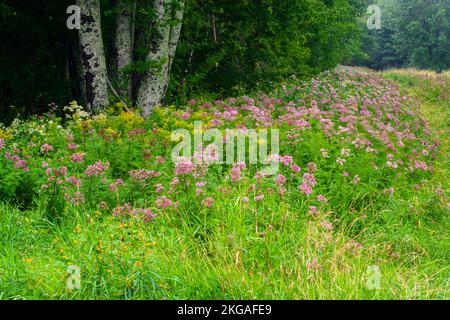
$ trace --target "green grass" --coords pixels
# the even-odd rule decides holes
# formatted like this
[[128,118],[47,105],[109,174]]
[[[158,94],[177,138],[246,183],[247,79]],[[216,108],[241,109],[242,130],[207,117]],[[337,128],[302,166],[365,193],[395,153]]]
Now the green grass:
[[[448,102],[439,98],[413,73],[407,76],[390,70],[385,76],[396,81],[403,91],[419,99],[422,115],[429,120],[432,131],[442,142],[440,153],[433,163],[436,170],[408,191],[396,192],[385,203],[377,203],[377,197],[368,192],[355,194],[349,207],[343,207],[339,211],[321,210],[319,216],[312,218],[305,214],[308,204],[301,200],[288,202],[279,200],[277,196],[266,196],[264,204],[246,207],[240,200],[250,185],[242,185],[232,191],[231,195],[217,194],[214,210],[185,209],[165,212],[143,229],[136,218],[119,222],[111,215],[106,215],[94,208],[70,206],[58,223],[45,217],[43,207],[26,209],[4,203],[0,203],[0,299],[449,299],[449,224],[446,195],[437,192],[438,186],[448,191]],[[67,268],[72,265],[81,267],[81,290],[66,290]],[[370,266],[378,266],[381,273],[379,288],[370,289],[367,284]],[[331,222],[334,226],[331,231],[323,222]]]

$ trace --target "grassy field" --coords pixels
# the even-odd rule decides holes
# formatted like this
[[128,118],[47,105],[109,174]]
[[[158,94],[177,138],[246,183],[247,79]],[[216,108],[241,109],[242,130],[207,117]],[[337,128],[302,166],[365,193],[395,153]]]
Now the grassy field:
[[[284,84],[271,94],[212,102],[192,101],[186,110],[159,109],[146,122],[134,113],[120,111],[120,106],[104,115],[86,116],[72,103],[71,119],[65,122],[54,116],[16,122],[10,127],[0,127],[0,299],[449,299],[449,162],[449,112],[450,80],[448,76],[409,70],[393,70],[380,74],[361,69],[341,68],[312,81]],[[280,177],[260,177],[257,166],[211,165],[206,172],[195,166],[183,173],[169,161],[171,145],[170,132],[180,127],[192,130],[193,120],[201,120],[220,129],[244,125],[248,128],[270,127],[280,129]],[[80,268],[80,288],[68,289],[69,266]],[[144,169],[139,177],[130,171]]]

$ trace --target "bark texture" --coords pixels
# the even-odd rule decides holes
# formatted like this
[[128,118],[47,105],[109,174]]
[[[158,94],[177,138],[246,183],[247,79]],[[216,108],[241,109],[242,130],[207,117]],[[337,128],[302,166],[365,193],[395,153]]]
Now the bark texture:
[[88,110],[104,108],[108,102],[107,71],[101,28],[101,17],[99,0],[77,0],[77,4],[81,9],[81,29],[79,30],[80,50],[83,75],[84,92]]
[[116,54],[117,72],[120,82],[119,90],[120,94],[130,99],[132,95],[132,84],[131,75],[123,73],[123,69],[133,62],[133,42],[134,28],[133,24],[136,1],[131,1],[125,2],[122,0],[118,0],[117,5],[118,11],[116,21],[116,35],[115,40]]
[[158,70],[150,70],[144,76],[138,91],[137,102],[142,111],[143,117],[148,117],[156,106],[161,105],[164,101],[168,85],[170,69],[175,53],[181,30],[185,3],[184,0],[155,0],[154,6],[157,18],[157,37],[153,42],[149,53],[147,57],[147,61],[155,61],[159,62],[161,66]]

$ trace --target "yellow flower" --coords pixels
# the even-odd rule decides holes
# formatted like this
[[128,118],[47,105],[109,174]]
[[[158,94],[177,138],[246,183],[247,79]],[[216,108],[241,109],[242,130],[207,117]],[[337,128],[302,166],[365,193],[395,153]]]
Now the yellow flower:
[[144,123],[144,119],[139,115],[133,112],[122,112],[119,116],[118,118],[124,123],[126,123],[127,128],[131,128],[139,125],[143,123]]
[[0,139],[7,140],[9,140],[13,138],[13,134],[12,134],[11,130],[7,129],[0,129]]
[[105,133],[109,135],[114,135],[118,134],[116,130],[113,129],[108,127],[108,128],[105,129]]

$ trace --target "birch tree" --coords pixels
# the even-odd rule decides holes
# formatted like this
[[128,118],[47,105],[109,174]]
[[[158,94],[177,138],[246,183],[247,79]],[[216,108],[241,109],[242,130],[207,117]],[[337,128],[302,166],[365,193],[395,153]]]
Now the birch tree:
[[83,88],[88,110],[103,108],[108,104],[107,69],[102,36],[100,7],[99,0],[77,0],[77,4],[81,9],[81,27],[79,31],[80,49],[83,78]]
[[157,35],[153,41],[148,55],[146,60],[159,62],[160,67],[155,70],[154,69],[147,71],[138,90],[137,103],[142,110],[142,115],[147,118],[153,109],[164,102],[169,80],[169,74],[179,38],[181,30],[185,4],[185,0],[155,0],[154,5],[154,10],[156,14],[156,20]]
[[115,39],[117,75],[121,81],[120,90],[121,94],[131,99],[132,93],[132,83],[131,76],[123,73],[124,68],[133,62],[134,29],[134,15],[136,7],[136,0],[130,0],[126,1],[122,0],[118,0],[117,3],[116,32]]

